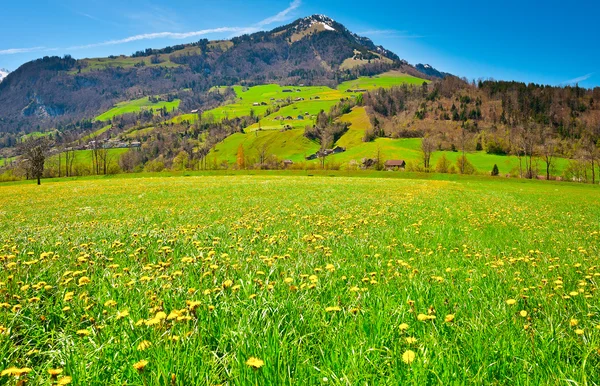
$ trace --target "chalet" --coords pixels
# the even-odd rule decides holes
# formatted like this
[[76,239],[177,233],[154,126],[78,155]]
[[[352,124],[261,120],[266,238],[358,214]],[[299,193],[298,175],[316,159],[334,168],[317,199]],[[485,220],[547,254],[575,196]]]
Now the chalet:
[[304,116],[302,115],[298,115],[297,119],[300,120],[304,120]]
[[131,142],[130,147],[133,148],[140,148],[141,146],[141,142],[137,141],[133,141],[135,142]]
[[254,105],[252,106],[260,106],[260,103],[256,102],[252,104]]
[[286,168],[294,164],[294,162],[288,159],[287,159],[283,161],[284,168]]
[[285,93],[291,93],[294,91],[290,89],[283,89],[282,92]]
[[313,98],[317,100],[321,99],[320,96],[316,96]]
[[304,101],[305,99],[301,97],[297,98],[294,100],[298,102],[300,101]]
[[194,114],[196,114],[200,111],[197,109],[193,110],[189,113]]
[[284,119],[289,120],[293,120],[293,117],[292,116],[288,116]]
[[406,164],[407,163],[403,160],[389,160],[385,162],[384,167],[385,165],[386,170],[403,169],[405,168]]

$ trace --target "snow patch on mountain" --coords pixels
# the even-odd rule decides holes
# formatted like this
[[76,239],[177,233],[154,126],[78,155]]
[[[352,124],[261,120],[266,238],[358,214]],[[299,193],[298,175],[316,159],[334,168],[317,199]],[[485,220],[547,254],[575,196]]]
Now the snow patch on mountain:
[[10,71],[9,71],[5,69],[0,69],[0,82],[9,75]]

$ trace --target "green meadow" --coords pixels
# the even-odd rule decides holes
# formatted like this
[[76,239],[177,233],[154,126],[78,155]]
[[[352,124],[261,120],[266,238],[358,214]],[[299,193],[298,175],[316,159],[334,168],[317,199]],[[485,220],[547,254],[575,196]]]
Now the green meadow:
[[0,384],[151,385],[282,384],[291,385],[508,384],[513,385],[600,384],[600,313],[598,296],[600,228],[600,190],[595,186],[533,181],[462,178],[435,180],[379,178],[348,178],[336,173],[337,177],[256,175],[179,177],[98,178],[44,183],[39,187],[30,182],[0,185]]
[[176,99],[171,102],[164,101],[160,101],[156,103],[152,103],[149,99],[149,96],[135,100],[129,101],[119,103],[113,108],[95,118],[96,121],[108,121],[118,116],[130,113],[136,113],[145,110],[153,109],[155,112],[160,109],[165,108],[170,112],[178,108],[181,100]]

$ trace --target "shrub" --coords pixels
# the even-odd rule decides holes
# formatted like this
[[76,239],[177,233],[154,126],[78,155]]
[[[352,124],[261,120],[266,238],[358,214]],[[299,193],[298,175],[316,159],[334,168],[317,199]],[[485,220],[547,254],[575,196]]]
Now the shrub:
[[441,158],[437,161],[435,169],[437,173],[448,173],[451,165],[450,161],[449,161],[445,155],[444,153]]
[[476,171],[475,167],[469,161],[466,156],[460,156],[457,160],[456,166],[457,170],[463,174],[474,174]]
[[494,164],[491,175],[494,176],[498,176],[499,174],[499,170],[496,164]]

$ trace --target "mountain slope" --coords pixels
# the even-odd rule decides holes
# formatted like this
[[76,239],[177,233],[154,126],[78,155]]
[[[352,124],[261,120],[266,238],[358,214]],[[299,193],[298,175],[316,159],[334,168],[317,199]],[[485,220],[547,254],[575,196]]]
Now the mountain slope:
[[337,86],[338,82],[355,79],[358,75],[374,75],[394,69],[422,78],[429,78],[388,50],[373,43],[370,39],[353,34],[341,24],[325,16],[315,14],[269,32],[260,32],[235,38],[228,41],[202,41],[157,50],[149,49],[127,57],[76,60],[68,56],[63,58],[48,57],[25,64],[0,84],[0,133],[23,133],[55,127],[60,129],[62,125],[92,118],[107,110],[118,102],[140,98],[144,96],[177,93],[176,97],[182,100],[181,109],[199,108],[201,96],[213,86],[240,84],[250,85],[271,83]]
[[5,69],[0,69],[0,82],[9,75],[10,71],[9,71]]

